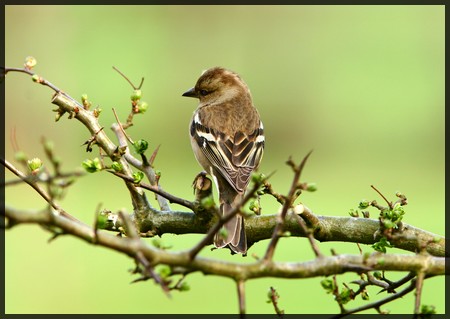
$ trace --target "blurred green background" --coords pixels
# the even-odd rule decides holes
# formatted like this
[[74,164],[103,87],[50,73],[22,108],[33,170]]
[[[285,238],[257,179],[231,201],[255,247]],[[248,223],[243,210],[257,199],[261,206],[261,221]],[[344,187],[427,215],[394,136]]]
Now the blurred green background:
[[[137,117],[128,132],[133,139],[147,139],[151,150],[162,144],[154,165],[162,172],[161,183],[166,190],[180,197],[192,198],[191,182],[200,169],[192,154],[187,127],[197,101],[180,97],[196,80],[204,68],[221,65],[238,72],[250,87],[265,126],[266,148],[260,171],[267,174],[276,171],[270,181],[278,192],[287,193],[293,175],[284,162],[291,156],[298,162],[309,150],[314,149],[301,180],[318,183],[318,192],[302,194],[301,200],[317,214],[344,216],[364,198],[383,201],[369,186],[374,185],[392,200],[396,191],[404,192],[409,200],[404,221],[440,235],[444,233],[444,6],[6,6],[6,66],[21,67],[26,56],[31,55],[39,61],[35,71],[77,99],[85,92],[94,105],[103,109],[100,121],[110,137],[114,138],[109,128],[114,119],[111,109],[115,107],[122,120],[129,113],[131,88],[111,67],[116,66],[136,84],[144,77],[143,99],[149,103],[148,113]],[[235,284],[229,279],[194,274],[186,278],[192,289],[184,294],[175,292],[169,300],[152,281],[131,284],[133,261],[127,257],[67,236],[47,244],[50,234],[34,225],[18,227],[6,232],[6,313],[236,313],[238,309]],[[80,167],[83,160],[97,156],[99,152],[87,153],[81,144],[89,138],[89,133],[78,121],[65,118],[55,123],[50,89],[32,83],[28,76],[16,73],[6,76],[6,159],[14,161],[11,135],[14,130],[19,147],[31,157],[45,158],[40,141],[42,135],[53,141],[67,171]],[[273,313],[273,306],[266,303],[269,286],[275,287],[281,297],[278,305],[288,313],[334,313],[339,311],[337,304],[320,286],[321,278],[294,280],[267,278],[246,283],[247,313]],[[88,224],[92,223],[97,205],[116,211],[121,208],[131,210],[130,199],[123,184],[106,172],[85,176],[77,181],[61,203],[66,210]],[[281,239],[276,260],[305,261],[314,257],[305,238]],[[27,187],[17,186],[6,189],[6,203],[21,208],[44,208],[46,203]],[[443,277],[426,280],[422,303],[435,305],[438,313],[444,313],[444,281]],[[201,235],[164,236],[161,241],[176,250],[188,247],[201,239]],[[394,313],[412,313],[414,297],[411,293],[402,299],[383,307]],[[356,244],[324,243],[319,246],[328,256],[332,247],[339,253],[359,254]],[[252,257],[229,256],[228,252],[204,250],[202,256],[251,263]],[[279,207],[271,198],[262,198],[263,214],[275,213]],[[263,255],[268,242],[264,240],[250,249],[249,254]],[[355,274],[338,277],[339,282],[358,279]],[[362,304],[359,296],[348,308]],[[372,300],[376,298],[377,289],[369,290]],[[398,272],[387,278],[400,278]]]

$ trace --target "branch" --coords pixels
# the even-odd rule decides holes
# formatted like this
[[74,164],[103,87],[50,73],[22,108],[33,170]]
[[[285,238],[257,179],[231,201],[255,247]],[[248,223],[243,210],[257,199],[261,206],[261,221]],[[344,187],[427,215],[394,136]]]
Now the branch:
[[239,311],[240,315],[245,315],[246,311],[245,300],[245,282],[242,280],[238,280],[236,283],[237,287],[237,291],[239,307]]
[[103,232],[97,232],[96,239],[93,228],[82,223],[76,223],[58,215],[52,215],[42,212],[19,210],[6,206],[5,211],[5,217],[11,218],[20,223],[35,223],[55,226],[63,230],[65,234],[70,234],[87,242],[106,247],[133,257],[140,251],[153,266],[159,264],[182,267],[189,270],[231,278],[235,280],[245,280],[253,278],[271,277],[286,278],[307,278],[352,272],[358,272],[372,270],[416,271],[423,268],[424,274],[429,276],[445,274],[445,258],[441,257],[425,256],[423,254],[409,255],[372,253],[368,256],[354,255],[341,255],[319,258],[305,262],[267,262],[262,259],[254,263],[242,264],[211,259],[198,256],[192,261],[188,251],[171,252],[153,247],[142,241],[137,242],[133,238],[119,237]]
[[60,214],[65,217],[77,222],[81,222],[77,219],[69,214],[52,199],[50,195],[35,182],[26,176],[20,171],[17,169],[10,163],[6,160],[0,159],[1,164],[5,166],[9,170],[23,181],[29,185],[52,207]]
[[344,313],[334,316],[333,318],[341,318],[348,315],[353,313],[357,313],[365,310],[373,308],[378,309],[383,305],[392,301],[400,298],[407,294],[415,289],[415,280],[411,280],[411,282],[409,286],[403,290],[398,293],[392,295],[381,300],[368,304],[358,307],[353,309],[347,310],[346,309]]
[[[124,156],[127,162],[136,168],[144,172],[150,182],[152,186],[156,186],[159,190],[163,191],[162,187],[158,184],[156,175],[153,169],[150,165],[144,165],[143,161],[138,160],[138,159],[131,155],[128,145],[128,140],[126,136],[120,123],[119,122],[116,124],[112,124],[111,128],[115,134],[119,142],[119,146],[125,149],[125,153]],[[160,206],[161,210],[171,210],[167,202],[166,198],[156,193],[156,198]]]
[[[141,182],[138,184],[141,188],[149,190],[169,200],[169,202],[178,204],[187,208],[194,210],[195,206],[193,202],[177,197],[165,191],[161,188],[157,186],[151,185]],[[113,171],[107,171],[110,173],[116,176],[121,178],[126,181],[132,183],[134,183],[134,179],[132,177]]]

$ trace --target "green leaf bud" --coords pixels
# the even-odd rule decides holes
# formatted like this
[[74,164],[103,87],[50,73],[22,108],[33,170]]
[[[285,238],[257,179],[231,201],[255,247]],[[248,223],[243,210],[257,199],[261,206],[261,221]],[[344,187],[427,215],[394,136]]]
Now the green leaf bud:
[[34,158],[32,159],[27,161],[27,164],[29,169],[33,175],[37,174],[37,173],[41,168],[43,165],[42,161],[38,158]]
[[362,210],[363,209],[365,209],[369,207],[370,205],[370,201],[369,201],[365,199],[364,199],[360,201],[358,208]]
[[114,171],[119,172],[121,172],[123,169],[123,167],[121,163],[114,161],[111,165],[111,167]]
[[132,173],[133,181],[134,183],[138,184],[142,181],[144,177],[144,173],[140,171],[139,171]]
[[139,101],[137,107],[138,113],[142,114],[146,112],[148,108],[148,103],[144,101]]
[[179,287],[179,290],[182,291],[189,291],[190,289],[190,288],[189,284],[185,281],[183,281]]
[[326,290],[327,293],[330,293],[334,291],[335,287],[334,283],[332,279],[327,278],[325,279],[324,279],[320,282],[322,287]]
[[352,209],[350,209],[349,214],[351,217],[359,217],[359,213],[358,210]]
[[317,187],[316,183],[308,183],[307,186],[306,191],[313,192],[317,191],[318,188]]
[[100,161],[99,158],[94,158],[93,160],[89,159],[85,160],[82,164],[82,165],[85,169],[87,172],[92,173],[99,171],[102,169],[102,166]]
[[16,161],[20,162],[24,162],[27,161],[27,157],[28,158],[25,152],[21,151],[19,151],[15,153],[15,157]]
[[134,90],[131,96],[131,100],[133,101],[137,101],[141,99],[142,95],[142,91],[138,89],[136,90]]
[[134,147],[136,152],[139,154],[143,154],[148,148],[148,142],[142,139],[135,141],[133,144]]

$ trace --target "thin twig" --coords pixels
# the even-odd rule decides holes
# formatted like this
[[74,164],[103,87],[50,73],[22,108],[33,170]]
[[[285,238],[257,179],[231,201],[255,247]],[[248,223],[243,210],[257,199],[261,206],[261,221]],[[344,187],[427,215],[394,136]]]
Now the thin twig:
[[385,200],[391,210],[393,208],[392,206],[392,202],[388,201],[386,197],[373,185],[370,185],[371,187],[372,188]]
[[345,313],[346,311],[342,303],[339,291],[339,287],[337,281],[337,276],[335,275],[333,275],[333,278],[334,288],[332,292],[335,297],[335,299],[338,304],[340,308],[341,313]]
[[266,255],[262,258],[266,261],[271,260],[273,256],[275,248],[281,235],[285,218],[289,208],[292,206],[297,189],[299,180],[303,169],[306,162],[312,152],[311,150],[304,158],[298,167],[295,167],[295,165],[290,158],[287,163],[292,167],[295,173],[288,195],[285,201],[276,226],[273,232],[272,237],[265,254]]
[[415,280],[412,280],[410,286],[409,286],[400,292],[383,299],[375,302],[358,307],[351,309],[345,311],[345,313],[342,313],[331,318],[334,319],[341,318],[345,316],[349,315],[353,313],[356,313],[373,308],[378,310],[381,306],[392,301],[400,298],[415,289]]
[[[159,284],[167,296],[170,296],[170,289],[164,281],[159,275],[154,272],[153,268],[150,263],[141,250],[137,250],[134,256],[136,261],[141,264],[144,268],[144,275],[143,273],[144,278],[139,279],[142,280],[149,277],[154,279],[157,284]],[[134,240],[134,241],[139,242],[141,241],[138,230],[135,225],[131,220],[129,215],[119,210],[119,215],[124,224],[126,235]]]
[[415,300],[414,314],[419,314],[421,309],[420,308],[421,302],[421,298],[423,286],[424,278],[425,278],[425,274],[423,271],[419,271],[417,275],[416,283]]
[[280,309],[278,303],[279,295],[276,290],[272,287],[270,287],[269,296],[271,302],[274,307],[275,311],[279,318],[283,318],[284,314],[285,314],[284,310]]
[[46,202],[63,216],[76,222],[81,223],[78,219],[69,214],[62,208],[57,204],[56,204],[46,191],[35,182],[30,180],[30,179],[6,160],[0,157],[1,164],[5,166],[9,170],[33,188]]
[[[151,191],[169,200],[169,202],[178,204],[188,208],[192,210],[194,210],[195,206],[193,202],[177,197],[161,189],[157,186],[155,186],[141,182],[140,183],[136,185],[144,189],[150,190]],[[108,172],[121,178],[131,183],[134,183],[134,179],[132,177],[113,171],[107,170]]]
[[[64,93],[64,92],[50,82],[39,76],[36,81],[38,83],[42,85],[46,86],[50,88],[54,91],[58,93],[60,93],[68,97],[70,97]],[[15,68],[5,67],[4,70],[5,75],[9,72],[16,72],[25,73],[31,76],[37,75],[35,73],[28,69],[22,68]],[[81,108],[82,106],[82,105],[78,103]]]
[[[118,139],[120,147],[125,149],[125,153],[124,156],[126,161],[130,164],[144,173],[148,179],[151,185],[155,186],[161,191],[163,191],[162,187],[158,184],[158,179],[152,167],[150,166],[145,166],[144,163],[132,155],[128,146],[127,142],[127,138],[123,130],[119,124],[111,126]],[[167,199],[162,196],[156,194],[156,197],[161,210],[165,211],[169,211],[170,207]]]
[[112,108],[113,113],[116,119],[116,121],[121,131],[128,141],[132,144],[134,144],[134,143],[131,138],[127,135],[121,123],[115,110],[115,108]]
[[417,275],[413,272],[411,272],[406,275],[406,276],[395,282],[391,282],[390,284],[386,284],[389,286],[383,288],[379,293],[386,291],[391,292],[395,292],[394,290],[399,287],[413,279]]
[[133,88],[133,89],[137,90],[135,89],[140,89],[142,87],[144,80],[144,79],[142,76],[140,84],[137,88],[129,79],[129,78],[122,73],[119,69],[114,66],[113,65],[113,69],[119,73]]
[[246,311],[245,298],[245,283],[243,280],[239,280],[236,282],[237,286],[237,290],[239,307],[239,311],[240,315],[245,315]]

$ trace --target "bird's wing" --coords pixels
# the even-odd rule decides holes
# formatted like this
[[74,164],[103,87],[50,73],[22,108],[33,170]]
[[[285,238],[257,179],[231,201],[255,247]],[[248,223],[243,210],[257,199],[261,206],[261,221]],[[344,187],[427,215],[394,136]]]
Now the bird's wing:
[[262,124],[250,134],[246,134],[242,132],[238,132],[233,136],[228,136],[221,132],[216,131],[203,125],[196,116],[191,123],[191,135],[195,140],[203,153],[207,158],[215,169],[225,178],[236,191],[240,193],[244,192],[248,184],[252,172],[259,164],[263,154],[264,140],[263,128]]

